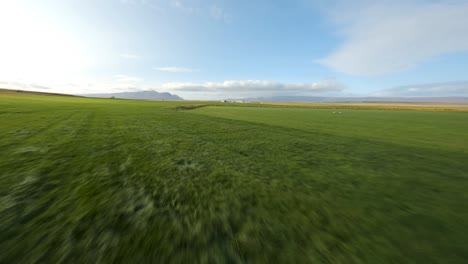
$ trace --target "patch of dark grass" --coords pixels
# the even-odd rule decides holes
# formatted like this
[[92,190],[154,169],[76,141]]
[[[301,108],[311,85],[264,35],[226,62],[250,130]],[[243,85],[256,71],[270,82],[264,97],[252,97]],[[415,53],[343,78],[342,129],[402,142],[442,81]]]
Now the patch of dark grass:
[[169,108],[177,111],[182,110],[191,110],[199,108],[209,106],[205,104],[201,104],[199,105],[180,105],[173,107]]

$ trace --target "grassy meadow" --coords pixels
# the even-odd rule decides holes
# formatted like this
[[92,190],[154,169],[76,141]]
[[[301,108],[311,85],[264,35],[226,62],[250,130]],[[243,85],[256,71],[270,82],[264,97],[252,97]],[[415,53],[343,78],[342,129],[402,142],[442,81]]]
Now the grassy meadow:
[[2,92],[0,96],[0,263],[466,263],[468,259],[468,112],[405,109],[399,110],[333,106],[279,106],[219,103],[192,109],[187,102],[161,102],[36,95]]

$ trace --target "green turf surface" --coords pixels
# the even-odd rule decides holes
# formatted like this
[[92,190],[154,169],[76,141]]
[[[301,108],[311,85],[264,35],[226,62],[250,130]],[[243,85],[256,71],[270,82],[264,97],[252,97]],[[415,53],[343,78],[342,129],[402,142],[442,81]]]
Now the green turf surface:
[[468,255],[468,112],[454,112],[248,107],[209,107],[176,111],[184,103],[158,102],[6,94],[0,96],[0,263],[195,263],[199,262],[228,263],[466,263]]

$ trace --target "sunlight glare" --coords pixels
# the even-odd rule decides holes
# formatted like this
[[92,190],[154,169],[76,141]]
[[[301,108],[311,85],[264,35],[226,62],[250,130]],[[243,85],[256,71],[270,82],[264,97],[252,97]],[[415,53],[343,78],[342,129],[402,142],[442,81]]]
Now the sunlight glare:
[[52,80],[56,81],[62,79],[72,76],[85,68],[88,62],[75,36],[71,34],[52,21],[51,17],[46,14],[41,14],[37,11],[28,9],[26,6],[22,6],[17,2],[8,0],[0,2],[0,35],[2,40],[0,42],[0,78],[3,80],[20,80],[28,82],[48,82]]

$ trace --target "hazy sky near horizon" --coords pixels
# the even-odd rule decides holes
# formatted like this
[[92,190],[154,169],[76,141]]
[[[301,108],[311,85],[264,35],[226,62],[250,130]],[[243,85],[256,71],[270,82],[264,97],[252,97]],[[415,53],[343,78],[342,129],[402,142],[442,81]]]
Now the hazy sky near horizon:
[[186,99],[214,99],[289,95],[328,96],[468,96],[468,0],[347,1],[303,0],[230,0],[0,0],[0,87],[5,87],[79,94],[147,90],[176,93]]

